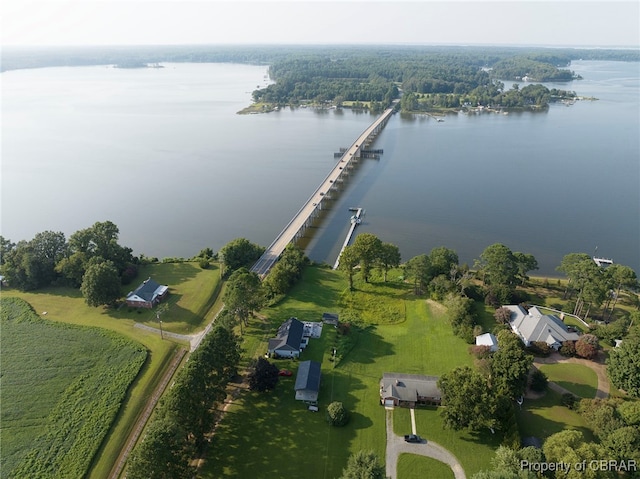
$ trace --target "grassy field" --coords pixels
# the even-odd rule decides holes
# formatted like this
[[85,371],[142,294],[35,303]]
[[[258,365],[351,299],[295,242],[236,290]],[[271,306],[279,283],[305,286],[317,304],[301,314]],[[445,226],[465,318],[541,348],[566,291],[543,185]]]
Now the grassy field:
[[582,398],[594,398],[597,391],[598,382],[596,373],[590,368],[581,364],[561,363],[556,364],[544,364],[539,366],[539,369],[546,374],[549,380],[554,382],[578,396]]
[[[413,296],[410,289],[396,282],[357,285],[358,291],[349,293],[346,282],[340,274],[324,268],[308,268],[303,281],[280,304],[262,311],[260,319],[254,319],[245,333],[243,347],[248,356],[256,357],[266,352],[266,340],[273,335],[281,322],[292,316],[304,321],[319,321],[323,312],[339,312],[342,322],[349,318],[359,323],[361,327],[352,329],[349,335],[354,348],[336,365],[331,361],[330,352],[338,339],[335,328],[325,325],[321,339],[312,339],[301,358],[322,361],[322,379],[318,413],[312,413],[294,399],[294,386],[297,361],[275,360],[278,367],[294,370],[293,378],[282,378],[275,391],[263,394],[247,392],[231,407],[214,440],[208,462],[200,472],[200,477],[283,477],[334,478],[340,475],[350,454],[362,449],[375,451],[379,458],[384,458],[386,442],[384,409],[379,405],[379,382],[384,371],[439,375],[457,366],[473,364],[466,343],[453,335],[441,305]],[[498,445],[493,438],[478,438],[468,434],[442,430],[440,416],[434,411],[420,410],[418,420],[422,425],[421,434],[452,449],[461,461],[469,474],[488,467],[493,448]],[[350,423],[342,428],[332,428],[325,423],[323,411],[332,400],[342,401],[351,413]],[[438,426],[426,425],[434,420]],[[369,301],[374,295],[377,301]]]
[[[103,441],[87,475],[88,478],[102,479],[108,476],[110,471],[152,392],[159,382],[163,372],[170,362],[179,344],[173,341],[161,339],[159,335],[133,327],[138,322],[157,327],[154,312],[146,310],[140,313],[125,307],[118,310],[88,307],[79,291],[69,288],[56,287],[25,293],[3,288],[2,297],[19,297],[30,303],[39,314],[46,312],[45,318],[51,321],[104,328],[136,341],[148,351],[148,359],[130,388],[111,428]],[[203,270],[195,263],[167,263],[144,266],[133,284],[123,288],[123,295],[134,288],[143,280],[150,276],[160,283],[170,285],[169,310],[162,317],[165,330],[184,333],[200,330],[211,319],[215,309],[211,310],[212,296],[220,287],[218,267]],[[6,344],[3,337],[3,350]]]
[[397,472],[399,478],[406,479],[423,479],[427,477],[442,479],[454,479],[454,474],[449,466],[434,459],[427,457],[411,454],[402,453],[399,458]]
[[566,429],[576,429],[581,431],[584,435],[587,441],[593,441],[593,435],[577,412],[571,410],[561,405],[561,395],[549,389],[542,398],[536,399],[525,399],[521,409],[517,409],[517,417],[520,430],[521,436],[526,437],[534,436],[543,440],[553,434]]
[[23,301],[16,298],[2,298],[2,348],[1,354],[2,370],[2,427],[0,431],[2,446],[2,477],[53,477],[62,471],[69,477],[82,477],[111,425],[130,384],[136,376],[147,356],[147,352],[141,345],[101,329],[70,325],[43,320]]

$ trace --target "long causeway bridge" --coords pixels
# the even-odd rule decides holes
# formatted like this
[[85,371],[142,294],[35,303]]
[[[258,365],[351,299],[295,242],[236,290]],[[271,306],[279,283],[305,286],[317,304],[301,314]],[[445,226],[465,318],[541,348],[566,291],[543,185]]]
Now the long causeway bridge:
[[348,171],[359,158],[367,155],[367,147],[384,127],[394,111],[395,102],[392,107],[385,110],[354,142],[350,147],[346,149],[335,166],[319,186],[272,243],[261,257],[253,266],[251,270],[262,277],[266,276],[282,254],[288,244],[294,243],[304,235],[304,231],[311,225],[322,209],[323,204],[338,187],[343,180]]

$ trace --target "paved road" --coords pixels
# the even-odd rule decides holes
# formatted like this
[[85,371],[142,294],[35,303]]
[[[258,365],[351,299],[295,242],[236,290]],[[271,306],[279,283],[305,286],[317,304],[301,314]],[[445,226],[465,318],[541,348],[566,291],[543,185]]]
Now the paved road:
[[[467,479],[462,467],[453,454],[441,446],[431,441],[426,441],[416,444],[405,442],[403,437],[396,435],[393,431],[393,410],[389,409],[386,412],[386,429],[387,433],[386,462],[386,476],[392,479],[397,479],[397,470],[398,458],[401,453],[408,453],[430,457],[446,464],[450,466],[456,479]],[[412,418],[412,429],[414,429],[414,433],[420,433],[415,431],[415,420]]]
[[382,113],[380,117],[369,126],[348,149],[343,155],[339,161],[316,190],[280,234],[268,248],[263,255],[253,266],[250,270],[261,276],[266,274],[284,251],[287,245],[293,241],[296,235],[314,214],[315,210],[319,208],[326,194],[342,174],[343,169],[349,164],[363,146],[365,141],[377,127],[389,118],[393,112],[393,108],[389,108]]

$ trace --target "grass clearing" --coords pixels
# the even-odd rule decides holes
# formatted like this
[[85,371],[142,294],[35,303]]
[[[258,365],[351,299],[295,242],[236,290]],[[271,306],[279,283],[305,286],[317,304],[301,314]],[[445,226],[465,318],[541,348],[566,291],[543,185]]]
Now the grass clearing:
[[454,479],[454,473],[448,465],[434,459],[428,457],[412,454],[403,453],[399,455],[398,462],[397,474],[400,479],[423,479],[427,477],[442,479]]
[[549,380],[572,392],[574,394],[582,398],[594,398],[597,391],[598,381],[596,373],[590,368],[581,364],[563,363],[555,364],[543,364],[538,366],[540,370],[546,374]]
[[[465,341],[453,335],[443,307],[413,295],[410,286],[397,282],[356,283],[356,291],[349,293],[346,279],[340,273],[321,267],[306,268],[303,279],[281,303],[261,311],[261,319],[253,319],[243,335],[245,357],[256,357],[266,352],[266,341],[283,321],[293,316],[303,321],[320,321],[323,312],[338,313],[342,321],[355,320],[349,336],[353,347],[337,365],[331,361],[330,350],[340,338],[335,327],[324,325],[321,339],[312,339],[300,358],[322,361],[322,376],[318,414],[307,411],[305,405],[295,400],[293,387],[298,361],[275,360],[276,366],[294,371],[294,377],[281,379],[275,391],[264,394],[249,392],[241,395],[221,424],[213,443],[208,462],[200,472],[201,477],[282,477],[289,476],[327,479],[339,477],[350,454],[362,450],[372,450],[384,461],[386,447],[385,412],[379,401],[379,382],[384,372],[399,372],[439,376],[457,366],[472,366],[473,361]],[[451,449],[463,464],[468,475],[489,467],[489,461],[498,442],[492,437],[475,437],[469,433],[442,430],[442,422],[436,411],[420,410],[418,419],[425,436]],[[342,401],[351,414],[351,421],[343,428],[330,427],[324,420],[325,407],[333,400]],[[374,295],[377,299],[373,303],[367,300]]]
[[522,408],[518,409],[516,413],[521,436],[526,437],[534,436],[543,440],[553,434],[568,429],[576,429],[581,431],[587,441],[594,441],[593,435],[584,422],[578,413],[561,405],[561,394],[548,389],[544,396],[538,399],[525,399]]

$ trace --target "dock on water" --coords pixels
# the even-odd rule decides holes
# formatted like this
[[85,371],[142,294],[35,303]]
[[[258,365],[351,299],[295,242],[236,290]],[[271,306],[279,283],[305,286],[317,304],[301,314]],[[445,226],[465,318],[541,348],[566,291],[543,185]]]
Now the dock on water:
[[338,269],[341,255],[345,248],[349,243],[358,224],[360,224],[364,215],[364,209],[359,207],[357,208],[350,208],[349,211],[355,211],[355,214],[351,216],[350,223],[350,227],[335,263],[333,267],[334,270]]

